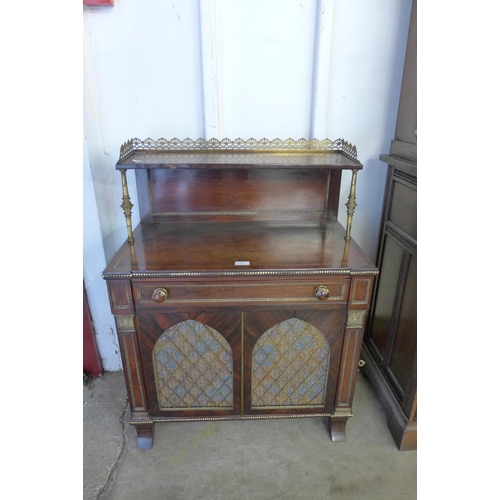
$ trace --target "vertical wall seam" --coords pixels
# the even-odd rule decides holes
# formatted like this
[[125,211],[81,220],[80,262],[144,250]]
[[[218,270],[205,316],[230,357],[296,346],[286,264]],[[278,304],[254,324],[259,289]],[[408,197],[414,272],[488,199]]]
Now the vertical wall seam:
[[206,0],[199,0],[200,34],[202,80],[201,84],[202,90],[203,114],[205,139],[215,138],[219,138],[219,109],[218,88],[217,47],[216,22],[216,0],[204,1]]
[[310,129],[310,139],[314,138],[323,139],[326,137],[326,128],[328,112],[330,69],[332,36],[333,30],[334,4],[335,0],[317,0],[316,9],[316,21],[314,51],[311,98]]

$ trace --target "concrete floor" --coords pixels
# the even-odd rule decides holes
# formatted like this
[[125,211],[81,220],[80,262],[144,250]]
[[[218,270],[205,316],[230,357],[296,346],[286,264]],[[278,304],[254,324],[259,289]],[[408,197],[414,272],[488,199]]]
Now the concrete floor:
[[152,450],[137,450],[135,430],[128,422],[130,415],[122,372],[106,372],[102,378],[92,379],[83,389],[84,468],[83,472],[84,500],[248,500],[255,499],[318,500],[329,499],[412,500],[417,498],[417,451],[402,452],[397,449],[386,425],[386,414],[368,380],[359,373],[352,417],[347,424],[346,443],[331,443],[325,418],[302,418],[273,420],[216,421],[156,424],[154,444]]

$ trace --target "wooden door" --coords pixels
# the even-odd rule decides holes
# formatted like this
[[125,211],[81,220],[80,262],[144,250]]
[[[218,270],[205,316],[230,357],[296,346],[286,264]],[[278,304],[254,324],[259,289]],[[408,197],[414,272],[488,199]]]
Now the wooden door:
[[313,414],[332,413],[338,375],[344,325],[345,321],[345,311],[341,309],[321,309],[262,310],[246,313],[244,317],[244,330],[245,340],[243,349],[244,367],[244,414],[250,415],[267,414]]
[[397,240],[388,235],[384,242],[382,263],[378,286],[378,293],[373,312],[372,328],[368,337],[368,345],[372,354],[387,378],[397,399],[408,418],[413,418],[414,398],[416,390],[417,332],[417,256],[410,252]]
[[240,396],[240,384],[241,360],[240,355],[241,333],[241,313],[232,311],[224,312],[206,312],[201,311],[157,314],[142,313],[137,317],[139,341],[144,368],[151,417],[176,417],[225,416],[241,413]]

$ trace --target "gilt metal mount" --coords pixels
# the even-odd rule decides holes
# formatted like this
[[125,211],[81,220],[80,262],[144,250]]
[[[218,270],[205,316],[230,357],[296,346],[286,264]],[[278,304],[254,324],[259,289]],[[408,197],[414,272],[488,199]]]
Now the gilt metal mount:
[[277,138],[272,140],[265,138],[259,140],[252,138],[246,140],[239,138],[232,140],[227,138],[220,140],[214,138],[207,140],[200,138],[195,140],[188,138],[181,140],[176,138],[170,139],[161,138],[156,140],[149,138],[143,140],[134,137],[123,144],[120,151],[120,161],[135,152],[190,152],[221,152],[225,151],[246,152],[299,152],[303,153],[322,152],[341,152],[353,160],[357,160],[357,152],[356,147],[343,139],[332,140],[328,139],[321,140],[315,139],[307,140],[303,138],[296,140],[290,138],[283,140]]

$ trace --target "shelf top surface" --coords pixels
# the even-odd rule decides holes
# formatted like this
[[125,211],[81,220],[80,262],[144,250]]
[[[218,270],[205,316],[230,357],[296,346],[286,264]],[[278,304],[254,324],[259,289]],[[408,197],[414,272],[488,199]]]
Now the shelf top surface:
[[135,276],[152,277],[163,273],[181,276],[208,274],[216,276],[282,274],[301,274],[330,273],[349,274],[353,271],[376,275],[376,268],[353,239],[347,245],[344,239],[345,230],[337,221],[325,222],[278,222],[256,221],[234,222],[141,222],[133,232],[134,244],[125,242],[104,271],[103,276],[108,279]]
[[243,168],[289,168],[309,166],[317,168],[361,169],[362,165],[357,159],[356,147],[342,139],[332,140],[326,139],[321,141],[316,139],[309,140],[301,139],[297,140],[239,139],[208,140],[200,139],[162,139],[154,140],[149,138],[144,140],[135,138],[123,143],[120,152],[120,157],[116,165],[116,169],[165,168],[234,168],[236,166]]

